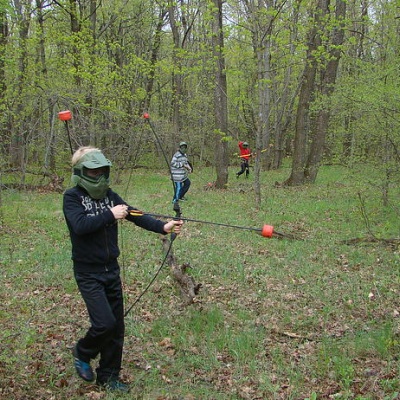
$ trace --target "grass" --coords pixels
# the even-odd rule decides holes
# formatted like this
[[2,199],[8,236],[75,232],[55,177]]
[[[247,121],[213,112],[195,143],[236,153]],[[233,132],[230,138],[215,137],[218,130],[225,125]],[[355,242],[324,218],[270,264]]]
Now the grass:
[[[371,231],[377,238],[398,238],[400,225],[397,202],[400,187],[392,185],[389,206],[382,206],[378,172],[365,166],[351,169],[335,166],[322,167],[315,185],[280,189],[273,184],[288,178],[288,169],[264,172],[262,176],[262,204],[260,210],[255,207],[252,179],[231,179],[227,191],[205,190],[207,183],[213,181],[213,170],[196,168],[187,202],[183,204],[183,215],[190,218],[257,228],[270,223],[279,232],[292,234],[303,240],[267,239],[249,231],[187,221],[183,234],[174,242],[174,253],[179,263],[190,262],[190,274],[203,285],[195,304],[183,308],[179,293],[167,271],[163,270],[149,290],[126,318],[127,330],[122,377],[133,385],[129,399],[329,399],[396,399],[400,391],[399,368],[399,299],[400,257],[396,241],[390,247],[382,242],[363,242],[353,245],[344,245],[343,240],[368,237]],[[88,327],[87,316],[72,275],[69,238],[61,210],[62,194],[25,192],[2,191],[0,254],[1,280],[0,292],[2,329],[0,333],[0,399],[102,399],[125,398],[108,395],[76,378],[69,349]],[[160,241],[156,235],[125,222],[120,225],[121,262],[126,306],[133,304],[157,271],[163,257]],[[138,170],[114,187],[130,204],[148,212],[171,215],[172,186],[166,173]]]

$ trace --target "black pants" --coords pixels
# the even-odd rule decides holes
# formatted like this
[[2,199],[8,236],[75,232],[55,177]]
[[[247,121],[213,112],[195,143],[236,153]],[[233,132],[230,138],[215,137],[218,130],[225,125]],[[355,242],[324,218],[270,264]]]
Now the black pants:
[[97,381],[103,383],[114,379],[118,379],[121,368],[125,326],[124,325],[124,318],[123,297],[121,284],[119,267],[115,267],[109,271],[105,271],[101,273],[75,273],[75,278],[89,314],[91,325],[85,336],[78,341],[77,346],[78,354],[82,360],[88,362],[96,357],[100,354],[99,364],[96,370],[97,374]]
[[237,174],[237,176],[239,176],[243,174],[244,172],[246,173],[246,177],[248,177],[249,173],[249,165],[248,160],[242,160],[241,165],[241,169]]

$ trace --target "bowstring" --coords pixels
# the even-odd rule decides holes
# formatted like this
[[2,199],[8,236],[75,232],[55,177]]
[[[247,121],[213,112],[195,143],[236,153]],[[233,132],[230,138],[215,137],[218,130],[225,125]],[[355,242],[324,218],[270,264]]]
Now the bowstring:
[[[125,230],[123,229],[123,225],[124,221],[122,220],[118,223],[120,223],[120,237],[121,259],[121,264],[120,262],[122,273],[122,278],[123,282],[126,282],[126,261],[124,249],[125,248],[124,243],[124,234]],[[123,195],[123,199],[125,200],[127,196],[128,188],[130,185],[132,177],[133,172],[133,168],[129,168],[129,174],[128,178]],[[124,292],[124,297],[128,296],[126,295],[125,294],[125,290]],[[125,300],[127,300],[126,297]]]
[[[160,266],[151,280],[145,288],[136,299],[133,303],[126,311],[123,316],[126,317],[132,309],[140,300],[143,296],[148,290],[157,278],[164,266],[172,249],[173,243],[177,235],[172,232],[170,242],[167,250],[163,260]],[[175,192],[175,187],[172,173],[169,162],[160,140],[156,132],[149,119],[150,118],[145,118],[150,127],[156,139],[158,145],[162,153],[168,168],[170,177],[174,192]],[[181,217],[181,211],[178,200],[174,205],[174,210],[176,214],[176,218]]]

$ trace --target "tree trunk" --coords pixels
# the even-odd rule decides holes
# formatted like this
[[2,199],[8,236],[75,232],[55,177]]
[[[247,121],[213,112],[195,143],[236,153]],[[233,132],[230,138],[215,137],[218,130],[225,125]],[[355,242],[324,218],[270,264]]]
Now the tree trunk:
[[214,101],[215,107],[216,146],[215,161],[217,177],[215,182],[216,188],[221,189],[226,188],[228,180],[228,167],[229,161],[227,141],[225,139],[228,130],[227,93],[227,84],[225,68],[223,28],[222,21],[222,0],[213,0],[216,10],[213,20],[213,47],[214,59],[216,60],[215,83]]
[[321,84],[321,93],[324,100],[324,105],[318,114],[313,139],[307,164],[305,170],[305,176],[308,182],[313,183],[315,182],[324,150],[330,116],[330,106],[329,101],[335,87],[337,72],[341,55],[341,48],[344,38],[343,22],[346,14],[346,2],[342,0],[337,0],[336,5],[336,11],[335,20],[340,22],[340,25],[334,28],[332,36],[330,50],[328,54],[328,63],[326,68],[323,72],[323,76]]
[[284,183],[284,185],[291,186],[301,185],[305,183],[305,166],[307,158],[307,151],[308,147],[310,118],[309,111],[315,88],[315,81],[317,70],[317,61],[315,58],[315,52],[321,44],[321,26],[320,22],[321,18],[321,11],[326,10],[326,0],[318,0],[318,4],[315,13],[315,22],[311,22],[311,26],[309,31],[308,40],[309,45],[307,50],[307,54],[305,62],[305,66],[302,78],[297,111],[296,118],[293,158],[291,173],[289,177]]
[[[285,69],[283,81],[284,83],[283,90],[279,90],[277,79],[272,79],[275,83],[276,89],[273,91],[277,97],[272,100],[277,106],[275,124],[273,131],[273,141],[274,147],[272,148],[273,152],[271,155],[271,169],[279,169],[281,166],[284,158],[287,153],[286,149],[287,133],[292,123],[295,104],[300,89],[300,85],[295,85],[295,89],[291,89],[294,78],[293,66],[290,63]],[[298,47],[294,44],[299,41],[298,34],[299,9],[301,0],[294,1],[293,9],[291,11],[291,17],[292,23],[290,31],[290,41],[289,48],[290,54],[294,57]]]
[[5,47],[7,42],[8,32],[8,27],[7,18],[5,10],[2,7],[0,10],[0,98],[2,102],[4,99],[4,93],[6,88],[5,83],[5,53],[6,55]]
[[269,156],[268,152],[261,153],[263,149],[268,149],[270,141],[270,131],[269,127],[270,105],[271,90],[269,81],[271,80],[270,73],[270,66],[269,62],[270,58],[270,38],[269,33],[259,32],[261,36],[261,40],[258,44],[257,49],[258,91],[258,107],[257,112],[258,116],[257,120],[255,169],[254,171],[255,177],[254,186],[256,198],[256,204],[259,208],[261,204],[261,199],[260,176],[263,158],[264,158],[264,165],[267,166],[266,156]]
[[[26,152],[25,145],[25,139],[27,132],[26,126],[27,124],[24,115],[23,93],[25,89],[28,52],[27,49],[27,41],[29,36],[30,18],[30,5],[24,3],[19,0],[15,0],[15,12],[17,13],[19,22],[18,31],[19,60],[17,76],[15,84],[16,89],[15,96],[16,101],[15,114],[18,118],[12,121],[13,131],[10,146],[10,160],[13,167],[19,168],[24,172],[25,166],[25,156]],[[22,181],[24,181],[24,173],[23,174]]]
[[151,51],[149,77],[148,75],[146,86],[146,96],[144,100],[142,108],[140,111],[141,112],[149,110],[153,90],[156,64],[158,59],[158,55],[161,44],[161,39],[162,29],[164,25],[164,20],[166,13],[164,9],[160,10],[158,20],[154,34],[154,39]]
[[74,67],[75,73],[74,78],[75,76],[75,82],[78,87],[81,86],[81,79],[78,73],[80,69],[81,62],[80,61],[80,54],[79,47],[76,43],[77,39],[76,34],[80,33],[80,25],[78,15],[78,7],[77,0],[69,0],[69,6],[70,24],[70,28],[72,35],[74,35],[73,43],[73,47],[71,52],[72,56],[72,63]]
[[296,117],[296,122],[293,157],[292,168],[290,177],[286,180],[284,184],[290,186],[300,185],[304,183],[304,169],[306,157],[309,121],[309,108],[314,87],[316,72],[316,66],[315,61],[309,54],[303,74],[299,98],[299,102]]
[[[5,65],[6,53],[5,48],[7,42],[8,32],[8,26],[6,14],[5,10],[2,7],[0,10],[0,105],[4,104],[5,100],[6,83],[5,82]],[[0,153],[5,154],[6,145],[7,129],[5,129],[4,124],[1,124],[0,137]]]
[[177,142],[176,138],[180,131],[181,127],[180,106],[182,99],[182,89],[181,62],[179,54],[179,50],[181,47],[180,35],[178,27],[178,23],[176,20],[175,12],[176,6],[170,2],[169,11],[169,21],[171,28],[174,46],[173,55],[173,59],[172,84],[172,121],[174,129],[173,136],[173,142]]
[[[50,95],[46,100],[47,102],[48,123],[49,131],[46,130],[46,150],[44,158],[44,167],[46,173],[49,168],[52,172],[56,169],[55,148],[54,121],[55,106]],[[41,72],[46,83],[48,79],[48,72],[46,60],[45,45],[45,34],[44,36],[45,29],[44,24],[43,1],[39,0],[36,0],[37,17],[37,21],[40,28],[39,35],[38,50],[39,60],[41,67]]]

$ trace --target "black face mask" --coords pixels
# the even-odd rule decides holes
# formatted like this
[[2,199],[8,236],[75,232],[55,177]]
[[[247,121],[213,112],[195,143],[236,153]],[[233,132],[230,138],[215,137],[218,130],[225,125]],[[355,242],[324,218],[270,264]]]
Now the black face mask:
[[108,167],[100,167],[104,169],[104,172],[100,174],[95,176],[91,176],[88,172],[89,169],[85,167],[82,168],[82,175],[85,179],[94,183],[97,183],[101,178],[102,177],[106,177],[104,178],[109,179],[110,173],[110,167],[106,166]]

